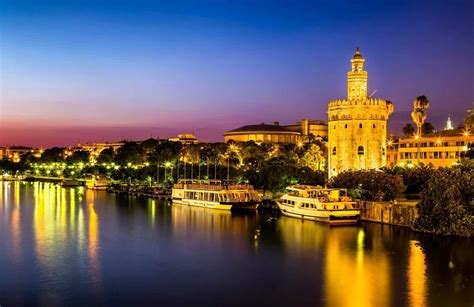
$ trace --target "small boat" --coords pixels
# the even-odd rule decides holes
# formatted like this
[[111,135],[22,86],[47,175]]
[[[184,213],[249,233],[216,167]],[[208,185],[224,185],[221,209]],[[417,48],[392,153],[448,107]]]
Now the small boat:
[[284,194],[281,198],[276,201],[279,208],[282,214],[291,217],[329,223],[330,224],[354,224],[358,222],[360,215],[360,209],[355,207],[356,203],[348,195],[346,189],[333,189],[323,188],[319,186],[297,185],[287,186],[288,193]]
[[111,183],[111,182],[107,177],[100,175],[87,175],[85,178],[85,186],[87,189],[98,190],[106,190]]
[[246,183],[240,184],[231,181],[211,180],[192,180],[184,179],[177,182],[172,189],[172,200],[173,204],[177,204],[201,207],[225,210],[243,209],[252,210],[256,210],[261,202],[261,198],[251,185]]
[[81,186],[84,184],[81,181],[73,179],[63,179],[61,182],[61,186],[64,187],[74,187]]

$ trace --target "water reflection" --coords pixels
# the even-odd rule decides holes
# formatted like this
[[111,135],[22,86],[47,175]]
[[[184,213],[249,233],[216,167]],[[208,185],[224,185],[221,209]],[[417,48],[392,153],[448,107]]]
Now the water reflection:
[[419,242],[412,239],[409,243],[409,257],[407,277],[408,277],[408,297],[410,306],[414,306],[418,307],[427,305],[425,300],[426,296],[426,272],[425,256],[423,251],[420,246]]
[[100,283],[100,262],[98,254],[99,244],[99,219],[94,206],[94,192],[88,189],[86,196],[88,203],[87,212],[88,210],[88,231],[89,245],[88,247],[91,271],[92,276],[95,283]]
[[391,300],[391,287],[390,264],[380,236],[373,238],[367,238],[363,228],[353,227],[331,227],[321,224],[282,217],[277,221],[286,249],[290,249],[292,254],[296,249],[300,254],[304,249],[317,251],[315,257],[324,257],[324,288],[327,306],[387,306]]
[[[474,251],[472,240],[416,234],[407,229],[367,223],[354,227],[329,227],[323,224],[284,217],[277,217],[267,213],[239,214],[223,211],[175,205],[147,198],[130,198],[76,188],[63,188],[54,184],[40,183],[0,182],[0,303],[7,305],[88,305],[89,300],[110,305],[123,304],[145,304],[181,302],[214,302],[255,305],[395,306],[470,305],[474,304],[472,255]],[[237,297],[234,293],[247,293]]]
[[255,224],[258,214],[256,212],[248,214],[239,214],[224,210],[211,210],[206,208],[194,207],[179,205],[173,205],[171,208],[171,217],[173,233],[177,241],[182,241],[184,245],[192,237],[196,240],[211,242],[215,243],[220,241],[215,239],[225,238],[231,239],[237,244],[243,244],[253,239],[253,234],[256,228]]

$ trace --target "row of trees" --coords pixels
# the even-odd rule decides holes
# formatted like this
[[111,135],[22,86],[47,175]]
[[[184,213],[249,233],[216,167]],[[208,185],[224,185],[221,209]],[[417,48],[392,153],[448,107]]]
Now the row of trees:
[[254,142],[236,143],[209,143],[186,145],[176,142],[165,141],[161,142],[155,139],[149,139],[141,142],[127,142],[121,147],[116,150],[109,148],[103,150],[97,155],[81,150],[72,151],[65,148],[54,147],[44,151],[41,157],[36,157],[31,154],[24,155],[14,170],[11,165],[5,166],[11,171],[23,174],[29,174],[70,177],[80,177],[87,173],[108,175],[115,179],[125,182],[157,182],[169,184],[181,178],[208,179],[234,179],[251,182],[257,188],[273,192],[281,191],[289,184],[296,183],[325,185],[326,146],[321,142],[316,140],[307,144],[258,144]]

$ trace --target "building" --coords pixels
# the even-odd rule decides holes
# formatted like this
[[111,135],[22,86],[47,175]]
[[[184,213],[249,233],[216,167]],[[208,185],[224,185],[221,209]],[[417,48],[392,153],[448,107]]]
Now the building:
[[328,108],[328,169],[329,177],[336,175],[340,172],[351,169],[378,169],[386,164],[386,137],[387,121],[393,110],[393,105],[390,101],[369,97],[367,91],[367,83],[368,75],[364,68],[365,60],[357,47],[356,53],[351,60],[352,70],[348,72],[348,92],[347,99],[329,101]]
[[387,158],[387,164],[393,166],[397,165],[402,166],[413,166],[421,163],[425,165],[431,164],[435,167],[450,167],[458,162],[463,152],[467,151],[468,145],[474,142],[474,136],[468,130],[462,129],[453,129],[440,131],[430,134],[423,135],[419,138],[400,138],[397,140],[389,140],[387,144],[388,149]]
[[21,156],[25,154],[30,153],[37,157],[41,155],[41,150],[37,149],[33,149],[32,147],[20,146],[11,146],[9,147],[0,147],[0,160],[9,160],[15,162],[20,162],[21,158]]
[[326,139],[328,135],[328,127],[324,120],[313,120],[303,119],[295,124],[289,125],[285,125],[284,127],[289,129],[292,131],[300,132],[300,133],[304,142],[308,137],[309,135],[313,135],[315,138],[322,139]]
[[309,141],[311,135],[317,139],[323,139],[327,138],[327,126],[323,120],[313,120],[303,119],[295,124],[285,125],[280,125],[279,122],[274,122],[271,125],[262,123],[258,125],[247,125],[224,133],[224,141],[227,142],[231,141],[240,142],[253,141],[257,143],[296,143]]
[[198,144],[199,141],[198,140],[193,134],[184,134],[180,135],[176,136],[178,137],[168,139],[168,141],[179,142],[186,145],[194,144]]
[[262,123],[258,125],[249,125],[243,126],[233,130],[228,131],[224,133],[224,141],[227,142],[231,141],[238,142],[242,142],[253,141],[257,143],[293,143],[295,144],[301,141],[301,133],[297,131],[293,131],[286,127],[280,126],[278,122],[275,122],[271,125]]
[[452,126],[452,122],[449,116],[446,123],[446,124],[444,128],[444,130],[452,130],[455,128]]

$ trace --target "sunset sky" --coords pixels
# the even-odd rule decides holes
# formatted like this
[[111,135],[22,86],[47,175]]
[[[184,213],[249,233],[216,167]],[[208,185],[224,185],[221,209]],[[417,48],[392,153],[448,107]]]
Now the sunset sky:
[[377,91],[374,96],[391,100],[395,105],[395,112],[390,123],[391,132],[398,132],[402,124],[410,121],[410,112],[414,97],[425,94],[431,102],[427,120],[441,129],[449,115],[457,125],[474,102],[474,0],[426,1],[202,1],[41,1],[1,0],[0,5],[0,146],[18,144],[37,146],[69,145],[96,141],[174,136],[179,133],[194,133],[202,140],[221,141],[223,132],[246,124],[277,121],[283,124],[296,122],[302,118],[326,119],[327,101],[346,97],[346,74],[356,47],[360,46],[369,76],[369,92]]

